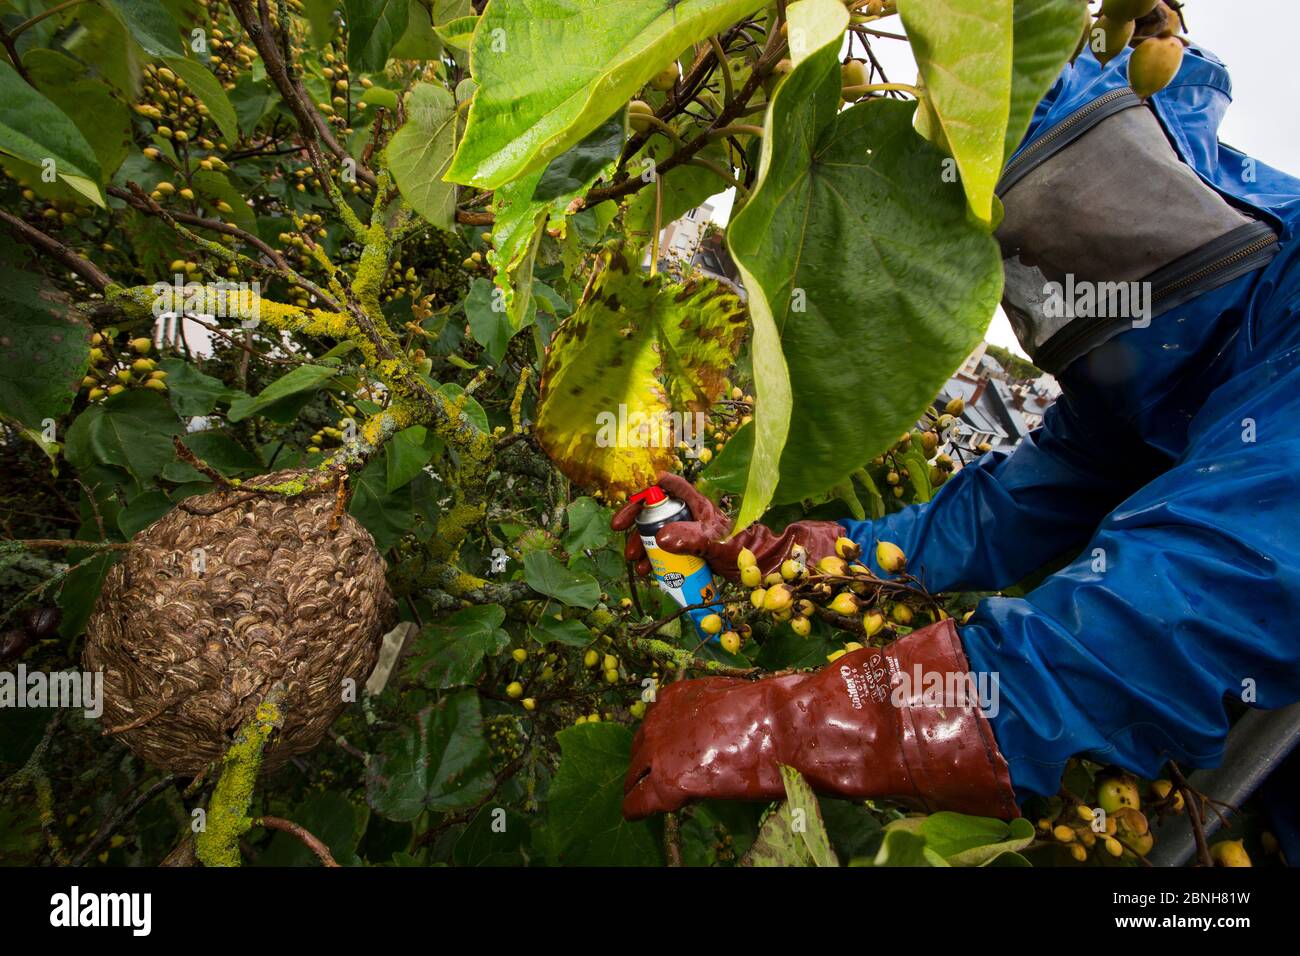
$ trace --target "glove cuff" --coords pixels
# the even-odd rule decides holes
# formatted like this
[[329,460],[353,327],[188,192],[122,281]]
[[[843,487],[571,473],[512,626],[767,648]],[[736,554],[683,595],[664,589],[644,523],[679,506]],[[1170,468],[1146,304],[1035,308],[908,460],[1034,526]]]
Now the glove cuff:
[[1010,779],[1008,764],[1000,752],[990,724],[982,710],[997,703],[996,675],[972,675],[953,621],[949,618],[914,632],[883,649],[892,706],[886,709],[894,714],[903,771],[912,788],[911,798],[926,812],[945,810],[1008,819],[1020,816]]

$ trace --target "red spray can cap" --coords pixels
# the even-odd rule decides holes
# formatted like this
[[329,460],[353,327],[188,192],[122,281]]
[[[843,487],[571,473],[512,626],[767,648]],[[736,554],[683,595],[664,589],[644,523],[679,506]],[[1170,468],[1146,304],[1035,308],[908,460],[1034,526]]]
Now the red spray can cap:
[[629,502],[642,502],[647,506],[652,506],[661,503],[669,498],[659,485],[652,485],[646,489],[631,496]]

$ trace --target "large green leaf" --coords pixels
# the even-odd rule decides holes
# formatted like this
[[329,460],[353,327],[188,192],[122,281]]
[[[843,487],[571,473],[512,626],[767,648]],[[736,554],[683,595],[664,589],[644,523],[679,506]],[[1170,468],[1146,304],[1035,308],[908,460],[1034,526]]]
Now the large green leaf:
[[521,176],[571,148],[633,97],[638,89],[693,43],[714,34],[763,5],[755,0],[623,0],[617,3],[593,3],[582,0],[530,0],[524,3],[491,3],[484,12],[473,35],[471,68],[479,87],[471,107],[465,137],[447,178],[453,181],[492,189]]
[[79,470],[102,464],[126,468],[140,483],[152,479],[175,457],[172,437],[184,430],[165,398],[151,390],[133,389],[91,406],[78,415],[68,432],[64,451],[67,458]]
[[237,115],[223,87],[213,74],[203,65],[194,60],[183,57],[166,57],[165,64],[184,80],[193,96],[206,106],[211,117],[231,144],[238,140],[239,134]]
[[662,865],[661,846],[648,821],[628,822],[622,816],[623,781],[629,762],[633,732],[617,724],[601,722],[580,725],[560,731],[556,736],[561,748],[560,767],[550,787],[544,835],[552,864],[598,866]]
[[474,277],[464,301],[464,307],[470,332],[475,341],[482,346],[494,364],[499,364],[504,356],[511,338],[516,330],[512,328],[504,297],[491,281],[482,277]]
[[[0,414],[39,431],[45,418],[56,418],[69,410],[88,366],[90,328],[64,294],[44,284],[41,275],[0,264]],[[0,241],[0,252],[6,244]]]
[[910,817],[890,823],[886,828],[886,834],[901,830],[924,837],[926,847],[944,859],[949,866],[963,867],[988,865],[1005,853],[1013,853],[1028,846],[1035,838],[1034,826],[1022,817],[1009,822],[945,811],[921,817]]
[[818,801],[807,781],[793,768],[783,765],[780,769],[787,798],[766,818],[752,846],[741,862],[742,866],[767,867],[802,866],[838,866],[839,862],[830,844]]
[[886,867],[946,867],[950,865],[936,852],[927,846],[925,838],[906,829],[898,828],[886,832],[875,857],[852,860],[851,866]]
[[167,373],[168,395],[177,414],[187,417],[207,415],[213,411],[218,401],[227,401],[238,393],[223,382],[198,370],[193,363],[177,358],[166,358],[159,363],[159,368]]
[[587,574],[568,570],[553,555],[543,551],[536,551],[524,555],[525,581],[532,589],[566,605],[593,608],[599,599],[600,587],[596,580]]
[[411,727],[384,736],[367,769],[367,798],[371,807],[383,816],[396,821],[410,821],[426,810],[445,812],[471,807],[491,792],[494,782],[490,764],[490,752],[483,730],[478,692],[468,689],[447,696],[417,714]]
[[132,115],[128,106],[105,80],[85,76],[84,67],[74,59],[60,52],[39,47],[26,54],[23,64],[42,92],[73,121],[92,148],[99,164],[101,177],[110,179],[131,150]]
[[0,151],[45,170],[47,162],[52,162],[55,175],[84,197],[103,207],[105,203],[100,187],[102,172],[96,154],[74,122],[48,98],[25,82],[8,62],[0,59],[0,101],[5,105],[0,117]]
[[972,212],[982,222],[992,225],[994,189],[1001,174],[1011,101],[1013,48],[1013,0],[899,0],[898,7],[924,82],[927,99],[957,165]]
[[268,386],[256,396],[242,396],[232,401],[228,417],[231,422],[238,422],[254,415],[262,413],[288,399],[316,391],[337,373],[337,369],[324,366],[304,365],[295,368]]
[[[796,67],[777,90],[771,106],[758,187],[729,230],[732,253],[745,275],[755,327],[754,365],[757,394],[754,448],[738,527],[758,518],[771,500],[792,501],[825,493],[890,445],[914,421],[982,335],[1000,297],[1002,271],[997,245],[983,228],[968,219],[961,187],[942,180],[943,155],[912,130],[912,103],[871,101],[838,114],[838,46],[832,42]],[[782,352],[793,397],[788,424],[782,420]],[[770,323],[780,337],[779,351],[761,340]],[[780,487],[773,489],[778,454]]]
[[393,47],[406,31],[408,24],[408,0],[343,0],[348,30],[348,65],[354,72],[382,72]]
[[580,485],[600,488],[607,493],[631,493],[652,484],[658,471],[673,468],[677,441],[695,436],[693,413],[705,411],[720,394],[744,330],[744,312],[737,298],[713,280],[693,280],[682,286],[640,272],[639,257],[627,247],[608,249],[577,310],[562,323],[553,339],[542,371],[536,425],[539,442],[564,474]]
[[456,187],[442,180],[455,150],[456,132],[456,106],[454,96],[443,86],[430,83],[417,83],[408,96],[406,107],[407,120],[393,137],[387,148],[389,168],[403,197],[419,215],[432,224],[445,230],[454,229]]
[[415,650],[406,672],[424,685],[432,688],[443,689],[473,684],[482,672],[482,663],[485,656],[494,656],[510,645],[510,636],[502,628],[506,612],[500,605],[491,604],[466,608],[441,621],[427,625],[417,640]]
[[1014,39],[1012,85],[1009,117],[1004,148],[1003,164],[1012,157],[1025,134],[1037,104],[1052,86],[1075,50],[1089,14],[1086,0],[1015,0],[1013,35]]
[[160,0],[105,0],[106,5],[126,28],[147,55],[158,57],[179,56],[184,55],[177,24]]

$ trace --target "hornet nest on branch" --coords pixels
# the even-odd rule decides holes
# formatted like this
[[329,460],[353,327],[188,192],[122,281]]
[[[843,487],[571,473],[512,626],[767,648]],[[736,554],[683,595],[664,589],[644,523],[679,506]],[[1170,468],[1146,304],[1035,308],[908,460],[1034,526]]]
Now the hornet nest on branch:
[[315,746],[345,706],[345,679],[363,683],[375,664],[382,633],[393,616],[394,602],[385,580],[385,564],[370,534],[350,514],[335,514],[335,496],[311,491],[289,496],[248,490],[300,477],[292,472],[279,472],[246,482],[241,490],[223,490],[188,499],[138,535],[108,575],[87,627],[84,666],[104,672],[103,719],[107,733],[116,733],[137,756],[174,774],[197,774],[223,755],[236,728],[254,715],[260,702],[279,685],[284,723],[264,754],[268,770]]

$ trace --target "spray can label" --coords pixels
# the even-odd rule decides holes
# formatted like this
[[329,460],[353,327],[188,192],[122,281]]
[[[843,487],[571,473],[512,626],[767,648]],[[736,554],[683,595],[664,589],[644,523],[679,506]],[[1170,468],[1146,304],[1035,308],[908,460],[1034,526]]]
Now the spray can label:
[[[653,486],[633,497],[646,503],[637,520],[639,534],[658,585],[682,607],[711,603],[719,596],[710,567],[704,559],[693,555],[680,555],[659,548],[655,535],[660,528],[672,522],[692,520],[689,508],[682,502],[667,496],[658,486]],[[723,614],[723,608],[720,604],[697,608],[687,612],[701,637],[717,642],[719,636],[706,634],[699,626],[701,620],[710,614]]]

